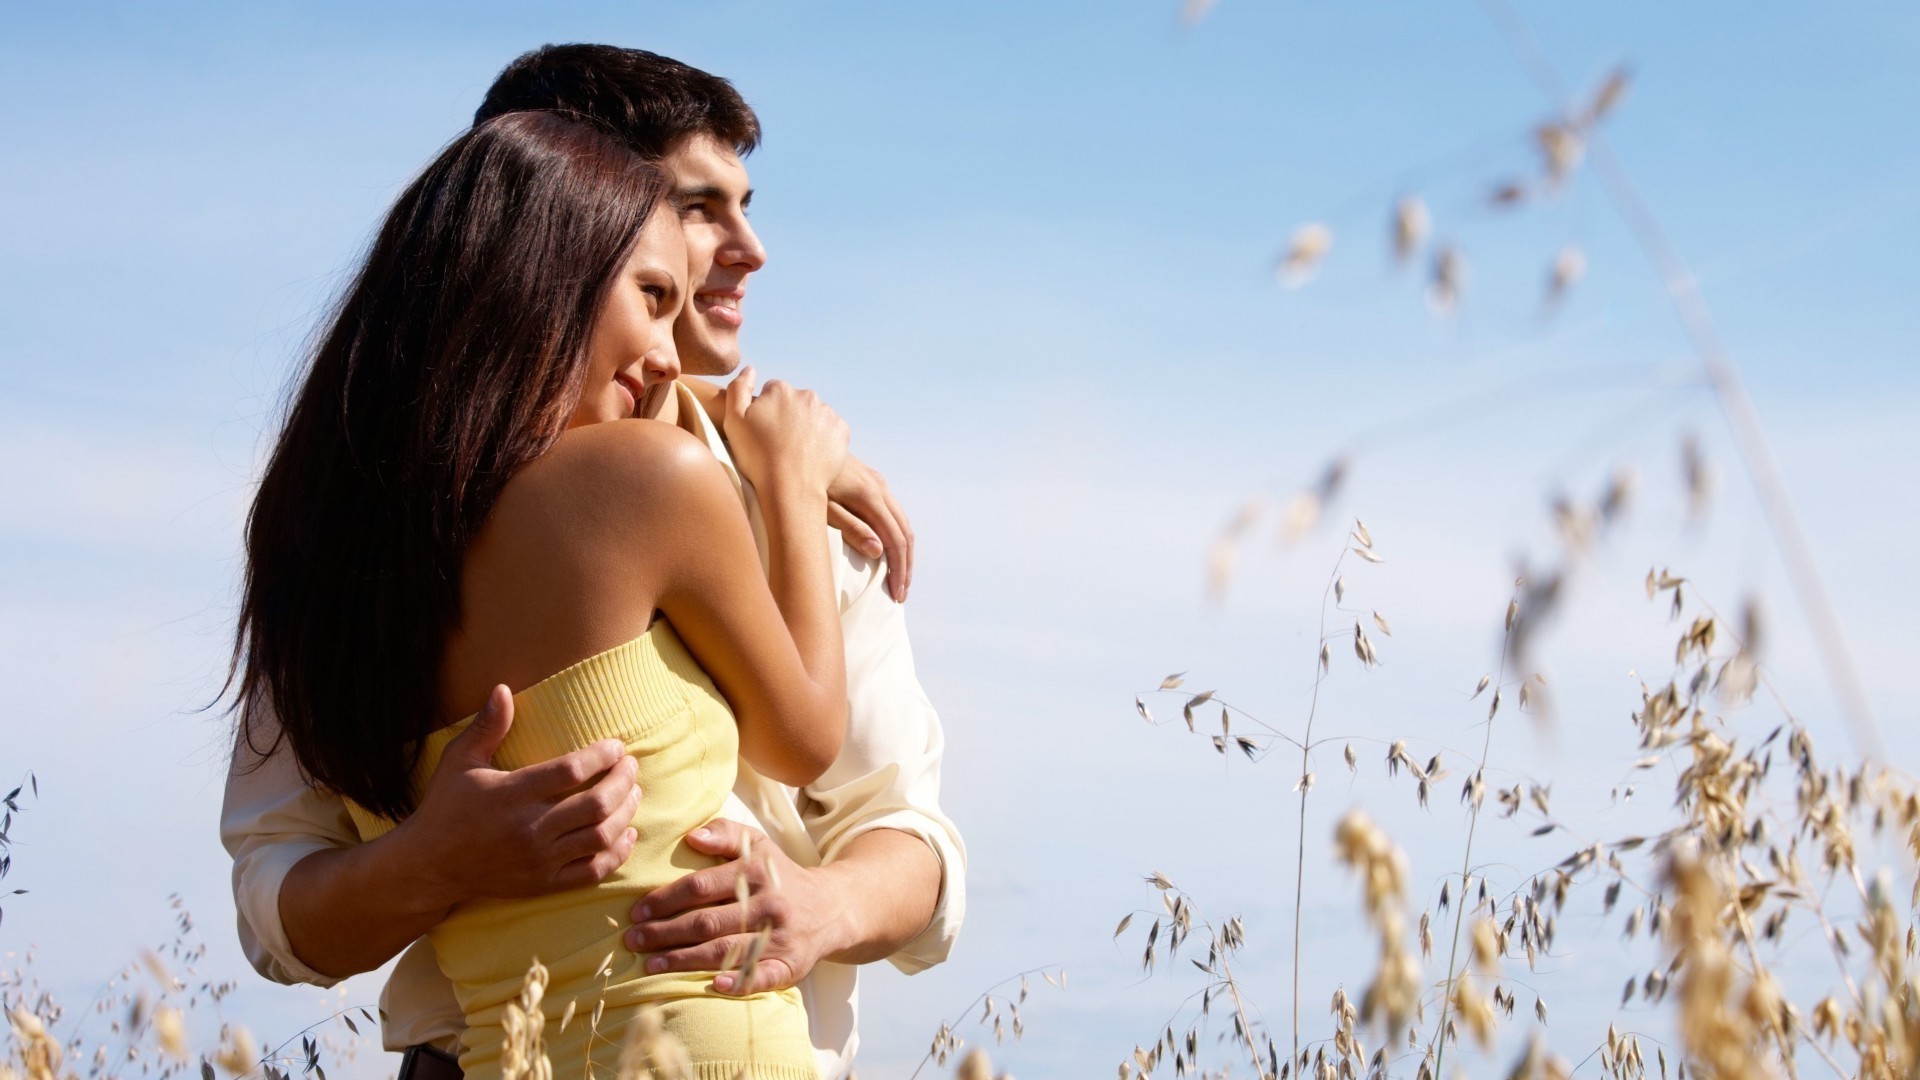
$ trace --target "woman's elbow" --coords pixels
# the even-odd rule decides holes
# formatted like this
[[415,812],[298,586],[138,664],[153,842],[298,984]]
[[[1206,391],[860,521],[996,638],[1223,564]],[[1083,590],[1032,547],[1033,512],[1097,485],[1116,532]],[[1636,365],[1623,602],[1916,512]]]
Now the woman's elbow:
[[774,779],[791,787],[802,787],[812,783],[825,773],[839,756],[846,730],[846,708],[842,697],[842,701],[802,738],[797,738],[783,748],[777,773],[768,773]]

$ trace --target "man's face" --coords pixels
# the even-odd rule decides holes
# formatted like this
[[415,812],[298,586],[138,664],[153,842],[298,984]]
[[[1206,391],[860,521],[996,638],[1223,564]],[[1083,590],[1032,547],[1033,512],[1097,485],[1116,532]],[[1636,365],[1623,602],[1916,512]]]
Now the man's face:
[[740,365],[739,333],[744,317],[745,278],[763,266],[767,257],[745,214],[752,195],[745,168],[733,150],[705,135],[692,135],[671,146],[662,161],[673,183],[673,200],[680,214],[688,256],[689,299],[675,326],[675,343],[685,373],[700,375],[727,375]]

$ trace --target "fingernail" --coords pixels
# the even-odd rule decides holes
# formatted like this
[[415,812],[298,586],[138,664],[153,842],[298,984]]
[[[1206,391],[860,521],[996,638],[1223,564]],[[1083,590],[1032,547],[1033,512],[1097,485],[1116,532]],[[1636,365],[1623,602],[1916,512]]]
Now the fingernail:
[[733,980],[732,976],[725,974],[715,976],[714,985],[717,990],[724,992],[730,991],[733,986]]
[[638,771],[638,764],[637,759],[630,755],[626,755],[623,759],[627,774],[630,776],[636,775]]
[[638,835],[637,830],[631,827],[626,830],[625,835],[626,841],[630,844],[636,843]]
[[877,558],[883,554],[884,549],[882,544],[876,540],[870,540],[863,545],[866,553],[871,557]]
[[710,837],[710,833],[708,829],[704,827],[693,829],[689,835],[690,838],[701,841],[707,841]]
[[664,971],[667,966],[667,961],[661,957],[656,957],[648,961],[647,966],[647,970],[651,973],[658,974]]
[[648,921],[651,916],[650,906],[642,905],[637,908],[637,921],[642,922]]

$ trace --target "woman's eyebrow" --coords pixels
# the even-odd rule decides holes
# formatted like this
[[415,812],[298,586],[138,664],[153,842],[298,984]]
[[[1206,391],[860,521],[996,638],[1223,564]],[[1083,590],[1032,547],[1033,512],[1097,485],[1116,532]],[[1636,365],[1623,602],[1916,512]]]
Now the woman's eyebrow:
[[670,304],[679,300],[683,291],[678,281],[673,274],[664,271],[654,270],[654,275],[659,278],[664,288],[664,293],[661,303]]

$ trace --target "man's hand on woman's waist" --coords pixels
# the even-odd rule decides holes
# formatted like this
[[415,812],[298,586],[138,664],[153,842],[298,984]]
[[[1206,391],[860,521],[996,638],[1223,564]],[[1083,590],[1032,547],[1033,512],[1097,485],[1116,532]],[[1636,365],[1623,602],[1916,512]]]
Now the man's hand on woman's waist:
[[[648,972],[719,971],[714,988],[724,993],[752,993],[795,986],[823,959],[856,965],[884,958],[927,928],[941,888],[941,864],[922,839],[893,829],[877,829],[855,836],[831,863],[810,869],[794,862],[758,830],[719,818],[687,835],[689,847],[730,861],[685,876],[648,894],[634,905],[624,942],[631,951],[656,954],[648,960]],[[750,986],[736,986],[736,974],[720,971],[731,950],[742,949],[760,927],[769,929],[768,941],[757,962]],[[744,874],[750,893],[744,910],[737,898],[737,882]]]
[[505,687],[497,687],[470,727],[450,742],[414,813],[390,832],[365,844],[316,852],[294,865],[278,895],[281,921],[296,957],[319,973],[342,977],[377,968],[443,919],[454,905],[473,898],[535,896],[597,884],[625,862],[636,840],[631,823],[641,793],[634,782],[635,764],[616,740],[607,740],[543,763],[512,771],[496,770],[490,761],[513,723],[513,700]]

